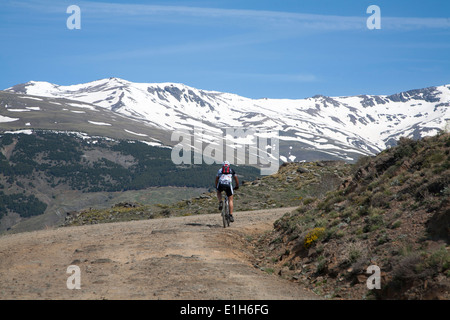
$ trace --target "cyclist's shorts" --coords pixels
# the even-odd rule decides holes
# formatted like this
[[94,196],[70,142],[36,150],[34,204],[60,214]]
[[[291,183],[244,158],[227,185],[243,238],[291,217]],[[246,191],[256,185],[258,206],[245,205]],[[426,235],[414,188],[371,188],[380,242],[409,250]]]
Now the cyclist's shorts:
[[217,189],[220,192],[225,191],[228,197],[229,197],[234,194],[231,184],[220,184],[219,182]]

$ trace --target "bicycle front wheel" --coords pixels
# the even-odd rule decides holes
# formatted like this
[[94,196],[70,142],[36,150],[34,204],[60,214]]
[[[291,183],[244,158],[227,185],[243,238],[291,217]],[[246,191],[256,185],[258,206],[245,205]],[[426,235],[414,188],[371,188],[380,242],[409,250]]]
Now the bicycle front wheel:
[[224,228],[229,227],[230,224],[229,209],[228,201],[225,201],[224,206],[222,212],[223,224]]
[[223,208],[222,213],[223,227],[226,228],[227,226],[227,221],[225,208],[224,210]]

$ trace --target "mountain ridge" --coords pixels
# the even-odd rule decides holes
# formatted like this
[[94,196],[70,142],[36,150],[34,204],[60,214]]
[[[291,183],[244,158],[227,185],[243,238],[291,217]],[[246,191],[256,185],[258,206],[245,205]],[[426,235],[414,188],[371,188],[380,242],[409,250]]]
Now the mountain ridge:
[[34,81],[9,87],[4,92],[50,97],[56,99],[65,98],[91,104],[168,132],[181,129],[203,128],[207,133],[204,138],[204,142],[210,140],[213,133],[226,128],[250,128],[263,131],[275,131],[279,133],[281,161],[341,160],[356,161],[358,157],[365,155],[373,155],[395,144],[399,137],[404,136],[417,139],[429,135],[435,134],[445,126],[445,122],[450,119],[450,85],[444,85],[412,90],[390,95],[367,95],[332,97],[318,95],[303,99],[251,99],[234,94],[197,89],[180,83],[136,83],[118,78],[108,78],[82,84],[62,86],[40,81]]

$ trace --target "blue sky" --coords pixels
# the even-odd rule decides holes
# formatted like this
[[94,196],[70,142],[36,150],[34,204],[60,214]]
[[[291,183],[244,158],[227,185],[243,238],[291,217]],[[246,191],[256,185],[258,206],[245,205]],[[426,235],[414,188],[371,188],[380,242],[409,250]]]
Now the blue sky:
[[[45,81],[62,85],[78,84],[108,77],[117,77],[136,82],[178,82],[201,89],[229,92],[252,98],[304,98],[319,94],[334,96],[366,94],[390,94],[407,90],[450,83],[450,1],[337,0],[277,1],[220,0],[216,1],[199,0],[189,1],[128,1],[2,0],[0,11],[0,71],[0,89],[32,80]],[[70,15],[66,13],[67,7],[73,4],[81,8],[81,30],[69,30],[65,24]],[[381,11],[381,30],[369,30],[365,23],[371,15],[365,12],[370,5],[377,5]]]

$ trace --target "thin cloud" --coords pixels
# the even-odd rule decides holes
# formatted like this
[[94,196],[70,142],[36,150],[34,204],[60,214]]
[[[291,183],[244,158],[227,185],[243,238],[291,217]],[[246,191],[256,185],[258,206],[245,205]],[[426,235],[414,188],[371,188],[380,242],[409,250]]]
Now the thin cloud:
[[198,24],[208,24],[260,29],[282,30],[289,31],[295,30],[304,32],[306,30],[333,31],[358,29],[362,29],[366,28],[366,21],[367,17],[363,16],[359,17],[354,17],[308,14],[276,11],[254,10],[230,9],[178,6],[147,5],[89,2],[80,4],[80,8],[86,8],[86,12],[90,15],[106,20],[111,19],[115,21],[122,21],[119,23],[152,23],[156,21],[161,23]]
[[141,58],[148,58],[157,56],[178,55],[176,56],[196,53],[213,52],[222,51],[228,48],[234,48],[269,42],[277,38],[276,36],[272,37],[268,36],[261,37],[259,34],[255,34],[242,34],[233,36],[210,39],[202,41],[197,40],[193,41],[186,40],[186,42],[169,45],[158,45],[152,44],[133,49],[101,52],[97,54],[90,54],[76,57],[77,59],[94,60],[115,60]]
[[395,30],[402,31],[422,29],[450,29],[450,19],[446,18],[428,18],[406,17],[385,17],[381,17],[382,28],[390,30]]
[[[89,2],[85,4],[88,9],[94,13],[102,13],[106,15],[116,15],[132,17],[141,16],[147,17],[152,16],[162,19],[176,16],[182,19],[196,18],[229,21],[232,19],[233,23],[237,20],[246,24],[266,24],[278,26],[282,26],[295,24],[304,28],[322,30],[341,30],[362,29],[366,29],[366,21],[369,15],[364,13],[360,16],[345,16],[310,14],[278,11],[231,9],[179,6],[147,5]],[[446,18],[399,17],[387,17],[381,16],[383,27],[392,30],[406,30],[428,28],[434,28],[445,29],[450,28],[450,20]]]
[[[370,15],[364,12],[359,16],[346,16],[311,14],[278,11],[233,9],[183,6],[117,3],[77,1],[77,5],[81,8],[83,16],[90,18],[94,18],[98,21],[110,21],[114,23],[129,24],[152,23],[156,21],[163,23],[219,23],[264,28],[280,28],[293,27],[304,30],[332,31],[353,30],[366,30],[366,21]],[[399,31],[423,29],[450,29],[450,20],[446,18],[404,17],[385,17],[382,10],[381,15],[382,29]],[[49,14],[61,14],[61,8],[70,4],[68,1],[29,0],[25,1],[8,1],[3,5],[13,7],[18,7]]]

